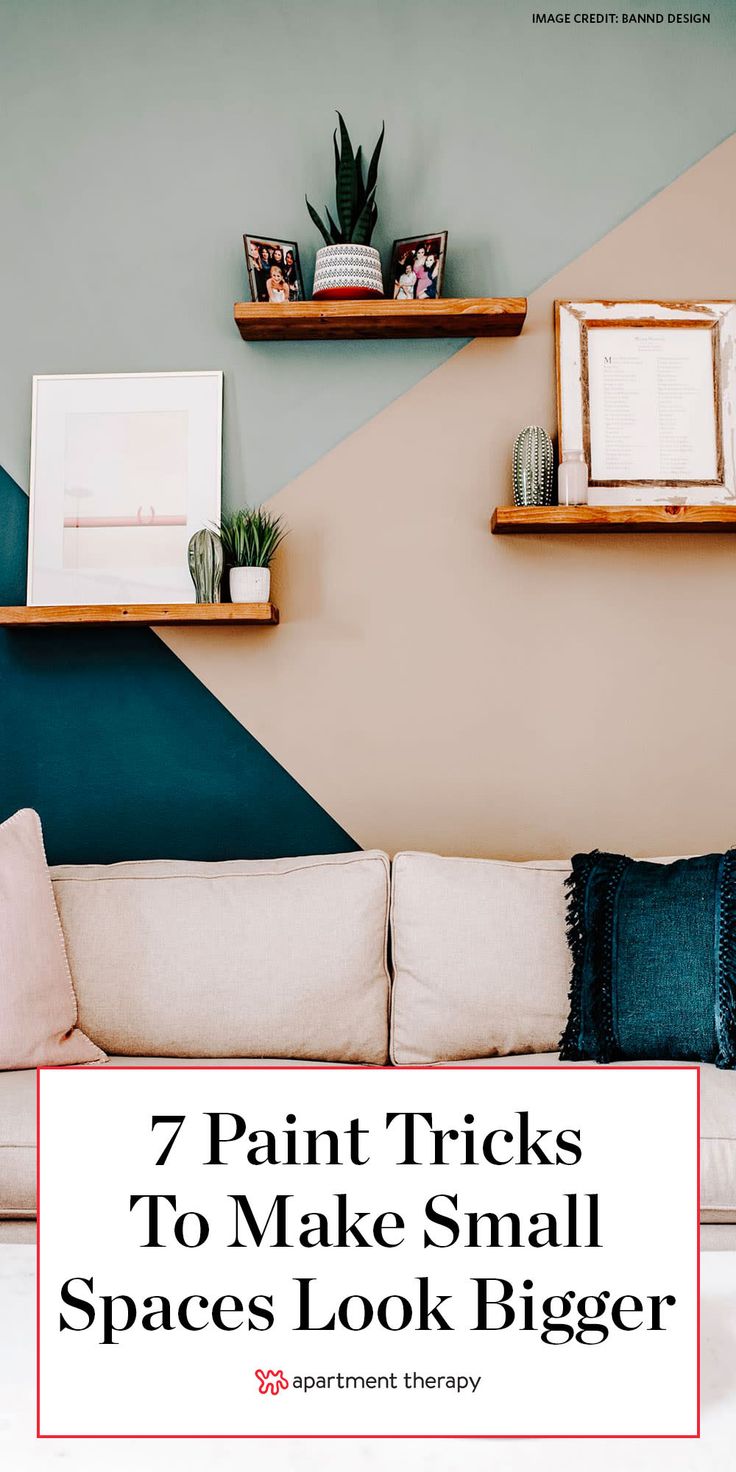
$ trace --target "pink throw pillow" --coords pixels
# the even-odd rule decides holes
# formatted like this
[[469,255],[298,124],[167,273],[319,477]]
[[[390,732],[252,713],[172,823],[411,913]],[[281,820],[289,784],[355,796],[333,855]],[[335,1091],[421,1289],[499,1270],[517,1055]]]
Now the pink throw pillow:
[[106,1062],[106,1055],[76,1026],[78,1011],[44,849],[40,819],[34,811],[25,808],[0,825],[0,1070],[28,1069],[43,1065],[61,1065]]

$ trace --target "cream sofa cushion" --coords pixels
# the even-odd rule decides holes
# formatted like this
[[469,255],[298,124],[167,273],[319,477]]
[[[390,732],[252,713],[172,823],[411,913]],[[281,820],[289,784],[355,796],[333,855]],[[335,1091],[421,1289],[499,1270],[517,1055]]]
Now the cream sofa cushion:
[[[10,1072],[0,1072],[0,1220],[30,1219],[36,1215],[36,1070],[23,1070]],[[325,1066],[314,1062],[266,1058],[248,1060],[224,1057],[189,1060],[209,1066],[247,1067],[296,1066],[312,1067]],[[109,1065],[115,1067],[179,1066],[189,1061],[181,1058],[117,1056],[109,1058]],[[346,1065],[330,1063],[329,1067],[339,1068]]]
[[109,1053],[185,1057],[281,1057],[383,1063],[387,1058],[389,985],[386,957],[389,895],[389,862],[382,852],[243,862],[152,861],[99,866],[60,866],[51,871],[83,1028]]
[[[719,1070],[704,1063],[701,1068],[701,1217],[707,1223],[736,1223],[736,1071]],[[35,1214],[35,1071],[0,1073],[0,1219],[30,1218]],[[556,1053],[503,1058],[467,1060],[467,1066],[492,1067],[522,1065],[528,1067],[556,1065],[559,1061]],[[175,1066],[185,1060],[168,1057],[111,1057],[108,1066]],[[263,1066],[278,1062],[293,1066],[293,1060],[260,1059],[202,1058],[201,1063],[236,1067],[245,1060],[252,1066]]]
[[15,1071],[0,1072],[0,1218],[34,1216],[36,1207],[36,1069]]
[[400,853],[393,862],[392,935],[394,978],[392,1017],[392,1058],[398,1064],[420,1064],[444,1060],[556,1050],[567,1018],[571,966],[566,938],[566,895],[564,885],[571,868],[568,862],[521,863],[444,857],[419,853]]

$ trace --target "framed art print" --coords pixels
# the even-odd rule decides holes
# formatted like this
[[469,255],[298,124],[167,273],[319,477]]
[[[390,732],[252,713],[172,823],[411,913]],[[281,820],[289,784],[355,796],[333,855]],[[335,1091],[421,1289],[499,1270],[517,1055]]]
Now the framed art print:
[[223,373],[204,372],[36,376],[33,381],[29,546],[27,601],[29,605],[99,605],[128,603],[193,602],[195,595],[187,564],[187,543],[194,532],[220,520]]
[[735,433],[736,429],[736,302],[560,301],[555,305],[560,456],[582,449],[589,471],[589,503],[593,505],[622,504],[706,504],[736,501]]

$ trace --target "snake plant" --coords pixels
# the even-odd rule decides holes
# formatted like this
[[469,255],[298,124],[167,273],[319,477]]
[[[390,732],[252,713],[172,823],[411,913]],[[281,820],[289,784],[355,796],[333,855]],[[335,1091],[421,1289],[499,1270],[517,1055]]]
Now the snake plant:
[[328,246],[349,243],[369,246],[378,217],[378,210],[375,201],[379,162],[385,131],[384,123],[369,164],[367,174],[364,179],[362,149],[360,145],[354,153],[348,130],[341,114],[338,110],[340,140],[338,144],[338,130],[334,130],[333,139],[335,161],[337,224],[326,207],[327,226],[305,196],[308,212]]
[[227,563],[236,567],[268,567],[287,530],[281,518],[260,507],[252,509],[246,507],[220,519],[219,534]]

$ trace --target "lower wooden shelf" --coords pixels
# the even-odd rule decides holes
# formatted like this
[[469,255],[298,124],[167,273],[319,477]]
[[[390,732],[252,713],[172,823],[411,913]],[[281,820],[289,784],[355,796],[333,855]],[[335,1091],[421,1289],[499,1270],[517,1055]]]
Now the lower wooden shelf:
[[490,526],[494,535],[606,533],[703,533],[736,532],[736,506],[728,505],[586,506],[523,507],[511,506],[498,507],[493,511]]
[[237,604],[222,603],[218,604],[117,605],[10,606],[0,607],[0,626],[10,627],[83,625],[87,626],[120,625],[126,624],[147,626],[174,625],[274,625],[279,623],[279,609],[272,603]]

